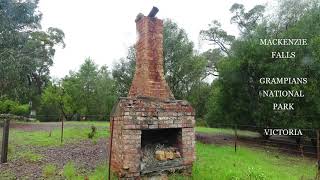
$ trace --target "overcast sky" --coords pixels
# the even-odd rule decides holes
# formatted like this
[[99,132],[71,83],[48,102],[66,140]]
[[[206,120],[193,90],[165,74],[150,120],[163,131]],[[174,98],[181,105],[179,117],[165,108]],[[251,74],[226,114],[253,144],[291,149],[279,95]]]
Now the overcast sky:
[[68,74],[70,70],[77,70],[86,57],[91,57],[97,64],[101,65],[106,64],[111,69],[113,64],[122,57],[126,56],[128,47],[136,42],[136,36],[135,17],[140,12],[147,15],[153,6],[157,6],[159,10],[157,17],[162,19],[169,18],[178,23],[179,26],[185,29],[189,37],[195,44],[196,50],[203,51],[206,47],[199,39],[199,31],[207,28],[209,23],[213,20],[217,20],[222,23],[222,28],[226,30],[229,34],[238,35],[238,28],[230,23],[231,14],[229,10],[233,3],[239,3],[244,4],[247,10],[258,4],[269,5],[276,2],[269,0],[192,0],[184,1],[162,0],[118,0],[114,1],[98,0],[40,0],[39,9],[43,13],[42,28],[55,27],[62,29],[65,34],[65,38],[66,48],[58,47],[54,58],[54,65],[51,69],[51,76],[61,78]]

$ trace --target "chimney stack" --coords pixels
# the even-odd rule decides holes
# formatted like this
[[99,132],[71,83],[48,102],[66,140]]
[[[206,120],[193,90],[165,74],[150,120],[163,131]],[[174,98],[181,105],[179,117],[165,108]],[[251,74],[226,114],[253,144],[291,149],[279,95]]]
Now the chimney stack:
[[136,19],[136,26],[138,34],[138,41],[135,46],[136,50],[136,68],[134,77],[131,86],[128,97],[133,97],[137,98],[141,97],[146,98],[150,98],[162,100],[173,100],[174,97],[164,77],[163,62],[163,21],[155,17],[159,9],[154,6],[148,16],[146,16],[139,14]]

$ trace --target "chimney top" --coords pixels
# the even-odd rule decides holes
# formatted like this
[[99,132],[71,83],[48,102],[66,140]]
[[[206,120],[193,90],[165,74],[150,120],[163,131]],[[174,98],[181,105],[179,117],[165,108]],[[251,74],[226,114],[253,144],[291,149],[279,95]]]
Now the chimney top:
[[148,17],[155,17],[159,10],[157,7],[153,6],[153,7],[149,14],[148,13]]
[[[153,6],[153,7],[149,13],[147,17],[154,18],[155,18],[156,14],[160,11],[159,10],[157,7]],[[136,23],[141,19],[145,16],[144,15],[143,13],[139,13],[136,17],[135,21]]]

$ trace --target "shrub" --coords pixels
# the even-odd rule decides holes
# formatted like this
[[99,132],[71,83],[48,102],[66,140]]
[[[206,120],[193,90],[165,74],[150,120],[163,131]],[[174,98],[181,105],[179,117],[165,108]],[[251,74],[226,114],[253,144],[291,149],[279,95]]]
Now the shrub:
[[23,104],[25,105],[18,105],[14,107],[13,106],[13,110],[12,108],[10,112],[12,114],[23,116],[30,114],[29,113],[29,105],[27,104]]
[[88,134],[88,138],[92,139],[95,135],[96,131],[96,127],[92,125],[91,128],[92,131],[89,133]]
[[4,113],[5,114],[10,113],[10,111],[16,107],[17,105],[18,107],[18,103],[14,101],[6,99],[7,100],[1,100],[0,103],[0,113]]
[[10,113],[16,115],[28,115],[29,111],[29,106],[28,104],[24,104],[22,105],[17,102],[7,99],[3,100],[0,100],[0,113],[5,114]]
[[52,164],[47,164],[43,169],[43,176],[47,178],[55,176],[56,172],[56,166]]
[[73,163],[72,162],[68,162],[64,167],[63,174],[67,180],[68,180],[76,178],[77,174],[76,176],[76,169]]

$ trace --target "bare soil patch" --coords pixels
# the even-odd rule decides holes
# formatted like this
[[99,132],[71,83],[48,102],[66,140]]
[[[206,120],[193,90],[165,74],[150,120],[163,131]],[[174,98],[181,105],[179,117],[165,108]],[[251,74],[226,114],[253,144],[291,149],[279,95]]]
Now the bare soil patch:
[[107,159],[107,139],[100,139],[95,143],[90,140],[86,140],[80,141],[76,143],[66,144],[62,146],[54,147],[44,147],[22,146],[17,146],[17,153],[25,151],[31,151],[42,156],[41,160],[34,162],[30,162],[20,158],[11,160],[6,164],[0,164],[0,172],[9,172],[14,175],[16,179],[20,179],[24,178],[29,179],[42,179],[43,167],[48,164],[54,164],[60,172],[57,173],[57,178],[62,178],[62,169],[68,162],[72,162],[76,165],[79,170],[81,174],[87,174],[92,171],[98,166],[105,163]]

